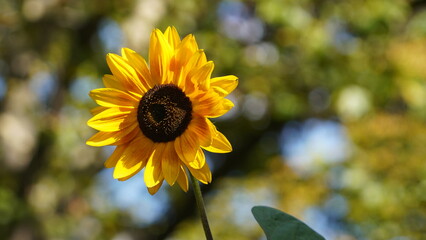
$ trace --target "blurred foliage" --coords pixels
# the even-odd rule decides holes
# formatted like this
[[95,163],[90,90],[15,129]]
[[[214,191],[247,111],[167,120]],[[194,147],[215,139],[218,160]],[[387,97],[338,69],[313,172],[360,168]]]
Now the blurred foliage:
[[[186,194],[174,187],[164,187],[153,197],[147,194],[140,173],[129,181],[117,183],[102,165],[112,148],[96,149],[85,145],[85,140],[94,133],[84,124],[90,117],[89,109],[95,105],[87,95],[90,90],[101,86],[101,76],[109,72],[105,60],[106,52],[119,52],[120,47],[130,47],[147,57],[149,36],[152,29],[175,25],[182,35],[194,33],[199,45],[216,64],[215,76],[234,74],[240,78],[240,86],[230,98],[236,103],[235,109],[216,121],[217,126],[231,140],[235,152],[222,156],[208,154],[209,163],[215,171],[213,183],[203,188],[214,236],[218,239],[263,239],[264,235],[249,211],[255,205],[269,205],[302,219],[328,239],[422,239],[426,234],[426,147],[426,2],[419,0],[348,0],[344,1],[284,0],[199,1],[191,0],[114,0],[110,1],[0,0],[0,175],[0,237],[13,240],[38,239],[199,239],[203,234],[194,206],[195,202],[190,192]],[[338,161],[331,157],[342,147],[333,132],[311,142],[304,138],[298,128],[308,129],[314,119],[318,123],[330,121],[341,126],[350,145]],[[293,142],[304,155],[294,158],[287,150]],[[285,135],[283,129],[294,130],[296,134]],[[331,144],[330,151],[323,150]]]

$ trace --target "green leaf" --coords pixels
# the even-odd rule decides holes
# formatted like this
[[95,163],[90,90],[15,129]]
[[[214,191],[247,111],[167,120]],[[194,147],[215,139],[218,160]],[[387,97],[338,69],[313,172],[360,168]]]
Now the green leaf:
[[256,220],[264,231],[268,240],[324,240],[326,239],[317,233],[304,223],[296,218],[292,216],[273,208],[262,206],[256,206],[252,208],[252,212]]

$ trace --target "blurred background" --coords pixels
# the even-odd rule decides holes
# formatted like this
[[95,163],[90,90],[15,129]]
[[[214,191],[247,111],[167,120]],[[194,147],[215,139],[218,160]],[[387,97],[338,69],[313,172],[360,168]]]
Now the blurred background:
[[233,74],[239,76],[239,88],[229,97],[237,106],[226,115],[213,121],[228,138],[235,149],[231,154],[206,154],[214,175],[212,185],[202,186],[213,233],[217,239],[265,240],[264,234],[253,218],[250,209],[257,204],[278,208],[299,218],[330,240],[410,240],[425,239],[426,231],[426,1],[390,0],[240,0],[207,1],[185,0],[114,0],[110,1],[58,0],[0,0],[0,239],[15,240],[49,239],[60,240],[95,239],[130,240],[143,239],[194,240],[203,239],[203,234],[192,192],[184,193],[177,187],[164,186],[155,196],[148,195],[141,173],[126,182],[114,181],[111,169],[104,169],[103,163],[114,147],[97,148],[86,146],[85,142],[95,131],[86,126],[93,103],[87,93],[92,89],[102,87],[101,76],[110,73],[104,57],[108,52],[119,53],[121,47],[129,47],[147,57],[150,32],[155,28],[163,30],[173,24],[182,36],[193,33],[209,59],[215,62],[214,76]]

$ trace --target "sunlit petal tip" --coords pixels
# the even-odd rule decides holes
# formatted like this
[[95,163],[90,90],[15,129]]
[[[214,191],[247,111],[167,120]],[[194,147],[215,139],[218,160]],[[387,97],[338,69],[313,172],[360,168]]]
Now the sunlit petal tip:
[[171,26],[171,32],[173,36],[180,39],[180,36],[177,30],[174,26]]
[[106,56],[107,64],[109,65],[113,62],[115,58],[121,58],[120,56],[114,53],[108,53]]
[[87,145],[95,147],[101,147],[99,146],[94,142],[90,139],[88,140],[86,140],[86,145]]
[[128,56],[129,54],[133,54],[137,53],[133,50],[128,48],[121,48],[121,53],[122,57],[126,59],[127,60],[129,60]]
[[165,32],[164,35],[165,35],[167,39],[169,44],[175,49],[176,49],[181,42],[180,36],[179,35],[175,27],[168,27]]
[[205,156],[203,151],[200,147],[200,149],[198,149],[197,154],[195,160],[189,163],[189,166],[194,169],[201,169],[205,166],[206,162]]
[[155,29],[153,33],[156,39],[161,42],[166,42],[165,36],[164,35],[162,31],[158,29]]
[[208,164],[204,164],[203,168],[199,169],[195,169],[191,167],[188,167],[189,170],[194,177],[199,181],[204,184],[207,184],[211,182],[212,180],[212,175],[209,167]]
[[202,148],[208,151],[218,153],[228,153],[232,151],[233,150],[232,146],[229,141],[222,133],[217,130],[213,123],[209,120],[207,120],[207,122],[212,133],[213,137],[211,145],[207,147],[203,147],[202,145]]
[[160,181],[158,184],[152,187],[147,187],[148,192],[152,195],[153,195],[158,192],[159,189],[161,188],[163,181]]
[[192,50],[194,52],[199,51],[198,46],[196,42],[195,37],[193,34],[189,34],[183,38],[181,42],[181,47],[185,47]]
[[136,174],[140,172],[140,168],[137,172],[136,170],[133,174],[126,176],[128,177],[117,178],[117,180],[121,181],[125,181],[136,175]]
[[163,179],[163,176],[161,164],[161,158],[163,153],[164,147],[160,146],[165,144],[158,144],[156,147],[155,151],[151,154],[145,167],[144,178],[144,179],[146,186],[150,188],[155,186],[160,183]]
[[233,75],[226,75],[228,76],[216,77],[211,79],[211,85],[214,90],[222,97],[224,97],[231,93],[234,89],[238,86],[239,82],[237,77]]
[[224,99],[223,104],[224,109],[228,110],[232,109],[235,105],[233,102],[228,99]]
[[177,181],[182,190],[186,192],[188,191],[189,187],[188,179],[185,168],[182,166],[180,166],[180,171],[178,176]]
[[128,148],[119,159],[116,164],[114,169],[113,176],[114,179],[118,179],[129,178],[134,175],[141,170],[143,166],[143,162],[135,159],[136,157],[131,153],[127,153],[129,148]]

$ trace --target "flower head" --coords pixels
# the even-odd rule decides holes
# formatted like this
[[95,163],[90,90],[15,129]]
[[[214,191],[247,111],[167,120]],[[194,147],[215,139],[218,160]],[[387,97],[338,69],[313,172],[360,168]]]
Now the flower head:
[[112,74],[103,76],[104,88],[92,90],[89,95],[99,106],[92,110],[93,116],[88,122],[89,126],[99,131],[87,141],[88,145],[95,146],[116,145],[115,150],[105,163],[105,167],[114,169],[113,177],[119,180],[127,180],[145,167],[144,180],[150,193],[155,195],[165,179],[172,186],[176,181],[184,191],[188,190],[187,170],[203,184],[211,182],[211,172],[206,162],[203,150],[219,153],[224,153],[232,151],[231,145],[224,135],[220,133],[209,119],[221,116],[233,108],[233,103],[225,97],[236,88],[238,81],[234,75],[211,78],[214,65],[212,61],[207,61],[204,51],[198,48],[194,35],[188,35],[182,40],[174,27],[170,27],[163,33],[157,29],[152,32],[150,40],[149,59],[149,67],[143,57],[132,50],[124,48],[121,55],[107,54],[107,62]]

